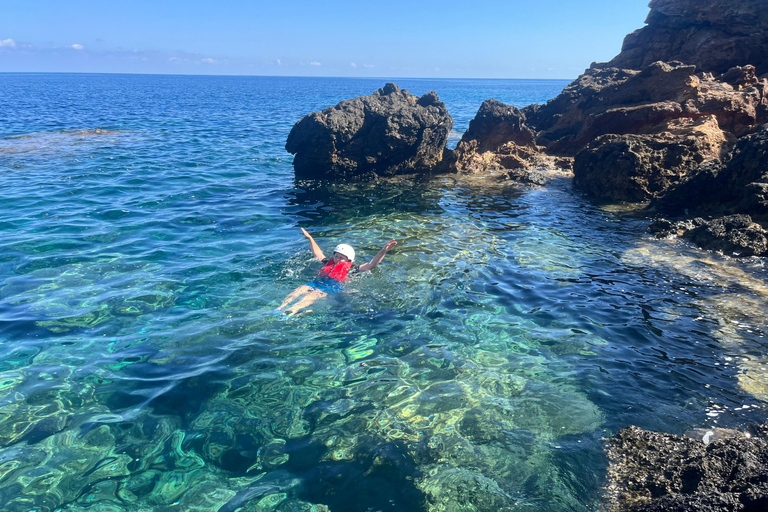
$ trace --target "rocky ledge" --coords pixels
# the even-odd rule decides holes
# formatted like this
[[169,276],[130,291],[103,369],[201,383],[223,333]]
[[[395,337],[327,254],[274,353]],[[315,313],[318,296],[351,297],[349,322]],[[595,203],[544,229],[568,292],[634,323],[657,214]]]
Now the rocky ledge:
[[627,427],[609,440],[607,446],[609,468],[604,509],[609,512],[755,512],[768,510],[768,426],[760,426],[747,433],[717,429],[698,433],[700,439],[646,431],[636,427]]
[[445,106],[433,91],[418,98],[388,82],[383,88],[370,95],[340,102],[335,106],[306,116],[293,126],[286,143],[286,150],[294,155],[294,169],[297,177],[305,178],[354,179],[431,171],[441,160],[453,122]]

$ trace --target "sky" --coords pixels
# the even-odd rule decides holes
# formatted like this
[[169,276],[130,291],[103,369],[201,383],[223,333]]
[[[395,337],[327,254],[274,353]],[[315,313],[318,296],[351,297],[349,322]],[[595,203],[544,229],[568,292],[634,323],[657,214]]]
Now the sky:
[[59,0],[0,0],[0,72],[62,72],[303,76],[451,78],[575,78],[594,62],[605,62],[620,52],[624,35],[642,27],[649,11],[648,0],[410,0],[369,1],[275,0],[81,0],[74,2]]

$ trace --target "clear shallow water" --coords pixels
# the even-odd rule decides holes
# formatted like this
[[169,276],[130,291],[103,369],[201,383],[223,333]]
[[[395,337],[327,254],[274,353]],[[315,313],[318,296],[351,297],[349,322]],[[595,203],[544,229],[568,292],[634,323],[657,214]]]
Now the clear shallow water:
[[[594,511],[605,468],[601,439],[628,425],[679,433],[698,428],[737,427],[764,420],[768,381],[765,375],[766,273],[763,260],[734,261],[644,235],[645,222],[624,213],[593,207],[563,182],[541,191],[466,184],[449,177],[353,185],[295,182],[284,142],[293,123],[305,114],[384,86],[384,80],[284,78],[0,74],[0,497],[9,511],[219,510],[226,511],[371,510]],[[379,268],[352,281],[348,291],[316,304],[312,313],[286,320],[271,313],[284,296],[318,272],[299,227],[305,227],[326,250],[345,240],[367,260],[391,237],[400,243]],[[400,80],[396,83],[417,95],[435,89],[455,119],[456,141],[485,98],[522,106],[554,97],[567,83],[560,81]]]

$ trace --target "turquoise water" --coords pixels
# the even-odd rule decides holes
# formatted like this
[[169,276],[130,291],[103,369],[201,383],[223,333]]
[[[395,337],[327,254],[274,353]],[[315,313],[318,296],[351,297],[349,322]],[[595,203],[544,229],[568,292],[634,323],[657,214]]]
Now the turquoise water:
[[[7,511],[455,511],[595,511],[605,471],[603,438],[630,424],[674,433],[703,428],[738,428],[764,420],[768,388],[765,357],[768,292],[764,259],[732,260],[644,234],[646,222],[618,209],[591,206],[563,180],[535,190],[469,182],[451,177],[340,185],[294,181],[284,143],[291,126],[305,114],[383,87],[385,80],[104,75],[0,74],[0,497]],[[287,293],[313,278],[318,268],[298,227],[307,228],[326,251],[342,241],[354,245],[362,262],[393,237],[400,243],[373,272],[353,278],[348,290],[317,303],[312,312],[287,319],[272,313]],[[435,89],[455,119],[454,144],[483,100],[491,98],[520,106],[553,98],[567,82],[498,80],[396,80],[415,95]]]

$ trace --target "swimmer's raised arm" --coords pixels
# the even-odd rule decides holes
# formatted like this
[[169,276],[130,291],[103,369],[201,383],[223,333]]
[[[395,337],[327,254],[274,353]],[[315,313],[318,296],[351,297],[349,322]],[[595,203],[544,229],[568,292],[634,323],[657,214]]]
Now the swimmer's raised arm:
[[315,258],[321,261],[325,259],[325,255],[324,254],[313,238],[304,228],[300,228],[305,237],[309,239],[311,249]]
[[371,270],[377,266],[384,258],[387,252],[396,246],[397,244],[396,240],[391,240],[384,246],[370,262],[360,265],[359,270],[362,272]]

